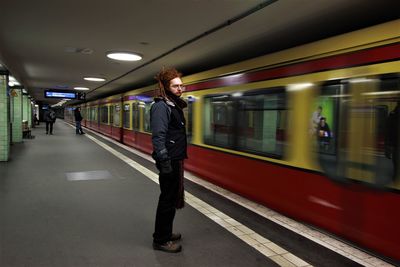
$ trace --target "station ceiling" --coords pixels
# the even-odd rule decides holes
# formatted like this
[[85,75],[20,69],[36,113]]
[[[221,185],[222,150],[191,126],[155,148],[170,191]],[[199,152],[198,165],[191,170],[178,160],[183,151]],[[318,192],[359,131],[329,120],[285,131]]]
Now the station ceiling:
[[[400,0],[394,0],[256,0],[151,0],[143,1],[121,0],[108,1],[98,0],[39,0],[33,1],[13,0],[0,3],[0,68],[6,68],[24,87],[35,100],[53,104],[59,101],[44,99],[44,89],[63,90],[81,86],[90,88],[85,97],[89,100],[154,83],[154,75],[164,66],[174,66],[186,75],[228,64],[332,36],[400,18]],[[118,62],[105,57],[108,51],[132,51],[143,55],[143,60],[134,62]],[[87,76],[104,77],[107,81],[98,83],[84,80]]]

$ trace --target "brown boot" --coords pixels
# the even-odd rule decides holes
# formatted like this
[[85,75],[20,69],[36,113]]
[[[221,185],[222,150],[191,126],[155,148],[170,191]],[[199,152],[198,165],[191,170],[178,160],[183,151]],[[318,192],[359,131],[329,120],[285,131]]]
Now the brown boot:
[[181,251],[182,250],[182,246],[178,244],[172,242],[172,241],[168,241],[163,244],[160,244],[153,242],[153,249],[171,253],[177,253]]

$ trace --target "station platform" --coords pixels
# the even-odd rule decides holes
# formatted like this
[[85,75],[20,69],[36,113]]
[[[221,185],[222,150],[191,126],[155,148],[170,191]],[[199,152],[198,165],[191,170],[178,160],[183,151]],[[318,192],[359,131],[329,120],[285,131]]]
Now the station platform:
[[183,252],[172,254],[153,250],[152,243],[156,207],[159,195],[158,174],[151,157],[85,129],[87,135],[76,135],[74,127],[60,120],[56,120],[53,135],[45,135],[45,126],[41,124],[32,130],[33,139],[26,139],[23,143],[13,144],[10,162],[0,162],[0,266],[6,267],[23,266],[58,266],[114,266],[270,266],[392,266],[388,262],[299,222],[294,221],[264,207],[203,181],[191,173],[185,173],[186,207],[176,212],[173,231],[182,233]]

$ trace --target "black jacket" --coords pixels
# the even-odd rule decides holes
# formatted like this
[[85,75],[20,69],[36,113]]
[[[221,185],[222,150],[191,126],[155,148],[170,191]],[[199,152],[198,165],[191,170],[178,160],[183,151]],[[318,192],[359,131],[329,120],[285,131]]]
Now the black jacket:
[[46,122],[50,122],[54,123],[56,121],[56,117],[55,117],[56,115],[54,110],[47,110],[46,112],[45,110],[44,117],[44,121]]
[[174,160],[181,160],[187,158],[187,148],[186,129],[185,127],[186,123],[182,109],[169,100],[158,98],[156,98],[154,103],[151,108],[150,115],[151,131],[152,129],[153,157],[156,160],[161,161],[169,159]]
[[82,117],[80,111],[76,109],[74,112],[75,121],[82,121],[83,118]]

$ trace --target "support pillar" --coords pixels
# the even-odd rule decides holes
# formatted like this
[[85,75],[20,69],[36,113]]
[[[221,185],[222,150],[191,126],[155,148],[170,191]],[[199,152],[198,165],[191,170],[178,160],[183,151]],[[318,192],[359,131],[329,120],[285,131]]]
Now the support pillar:
[[8,85],[8,79],[7,75],[0,73],[0,161],[8,161],[10,153],[10,127],[9,122],[10,124],[9,117],[9,100],[7,91]]

